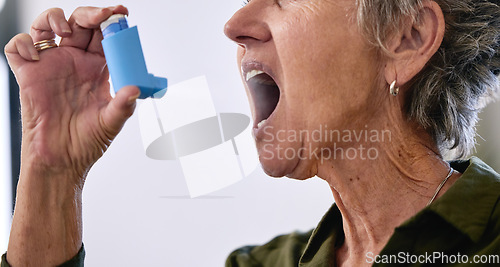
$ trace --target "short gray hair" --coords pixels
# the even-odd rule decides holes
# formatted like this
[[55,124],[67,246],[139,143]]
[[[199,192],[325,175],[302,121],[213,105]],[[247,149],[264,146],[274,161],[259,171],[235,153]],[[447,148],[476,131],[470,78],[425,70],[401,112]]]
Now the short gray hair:
[[[422,71],[408,83],[409,94],[406,104],[406,114],[409,119],[417,122],[432,135],[442,155],[447,154],[451,159],[464,158],[471,153],[475,145],[476,126],[479,111],[499,92],[500,58],[500,5],[499,0],[434,0],[443,10],[446,26],[444,40],[438,51],[429,61]],[[418,12],[423,2],[428,0],[357,0],[357,21],[361,30],[373,44],[383,52],[388,52],[385,46],[386,40],[394,33],[400,30],[404,22],[410,20],[418,23]]]

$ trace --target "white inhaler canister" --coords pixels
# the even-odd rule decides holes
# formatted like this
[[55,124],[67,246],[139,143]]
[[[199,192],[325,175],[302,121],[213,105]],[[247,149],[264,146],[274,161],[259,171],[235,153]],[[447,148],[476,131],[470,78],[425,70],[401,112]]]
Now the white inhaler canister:
[[115,92],[125,86],[130,85],[138,86],[141,92],[139,98],[144,99],[149,97],[160,98],[165,94],[168,83],[167,78],[157,77],[148,73],[138,33],[137,26],[129,28],[125,15],[119,14],[115,14],[101,24],[101,29],[103,36],[102,45]]

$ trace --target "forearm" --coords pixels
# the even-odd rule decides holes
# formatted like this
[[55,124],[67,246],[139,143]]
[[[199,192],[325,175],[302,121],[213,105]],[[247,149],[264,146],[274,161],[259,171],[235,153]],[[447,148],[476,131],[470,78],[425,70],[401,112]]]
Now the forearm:
[[[109,78],[105,59],[102,53],[102,36],[99,32],[99,25],[113,14],[128,14],[127,8],[121,6],[104,8],[86,7],[77,8],[67,21],[62,9],[52,8],[39,15],[32,25],[31,35],[25,34],[17,34],[5,47],[5,53],[20,88],[20,94],[23,131],[21,158],[21,171],[17,194],[16,204],[7,254],[7,259],[12,266],[52,266],[64,263],[78,253],[82,243],[82,212],[81,201],[86,172],[99,159],[135,109],[135,101],[140,95],[139,87],[127,86],[122,88],[113,99],[109,93]],[[57,36],[62,37],[59,47],[37,51],[33,43]],[[43,73],[43,75],[33,75],[33,73]]]
[[61,264],[70,259],[78,252],[82,244],[82,225],[81,188],[74,183],[75,179],[82,179],[70,171],[61,171],[55,173],[36,165],[23,162],[18,187],[16,203],[9,243],[7,257],[8,262],[13,266],[52,266]]

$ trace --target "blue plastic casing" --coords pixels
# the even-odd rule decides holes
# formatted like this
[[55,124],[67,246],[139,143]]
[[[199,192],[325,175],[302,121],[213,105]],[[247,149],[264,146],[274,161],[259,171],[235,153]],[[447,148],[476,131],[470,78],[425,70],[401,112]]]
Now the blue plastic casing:
[[103,30],[103,34],[104,38],[102,42],[105,56],[115,92],[127,85],[133,85],[138,86],[141,92],[140,99],[144,99],[149,97],[160,98],[165,94],[168,83],[167,78],[157,77],[148,73],[138,33],[137,26],[129,28],[124,18],[118,23],[112,23]]

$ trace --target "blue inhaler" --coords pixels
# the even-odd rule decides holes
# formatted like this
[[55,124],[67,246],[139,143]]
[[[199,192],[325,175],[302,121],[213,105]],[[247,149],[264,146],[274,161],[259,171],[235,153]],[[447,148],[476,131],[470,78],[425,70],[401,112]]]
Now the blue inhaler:
[[144,99],[149,97],[160,98],[165,94],[168,83],[167,78],[157,77],[148,73],[138,33],[137,26],[129,28],[128,23],[124,15],[118,14],[114,14],[106,21],[101,24],[101,29],[104,38],[102,43],[105,56],[115,92],[127,85],[133,85],[138,86],[141,92],[139,98]]

